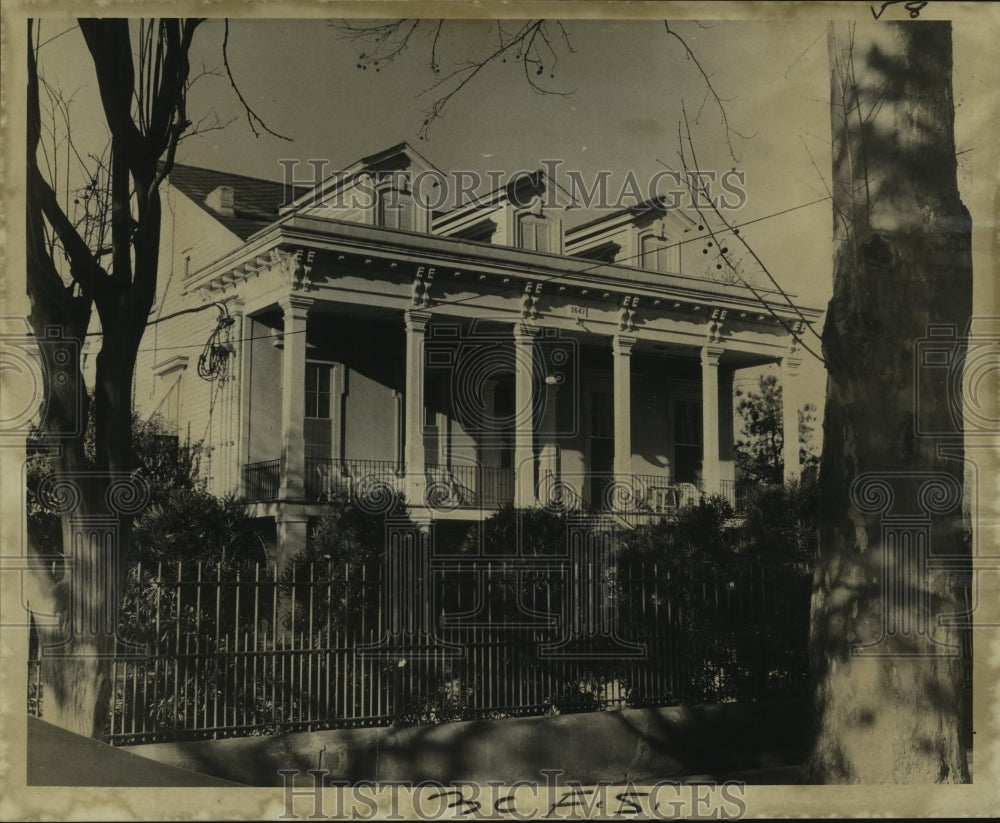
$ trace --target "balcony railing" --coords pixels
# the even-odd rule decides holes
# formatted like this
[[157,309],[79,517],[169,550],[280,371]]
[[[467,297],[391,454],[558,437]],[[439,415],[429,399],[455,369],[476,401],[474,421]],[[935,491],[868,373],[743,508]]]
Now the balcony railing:
[[274,459],[246,464],[244,468],[245,492],[246,498],[251,501],[265,501],[277,499],[280,483],[280,459]]
[[737,515],[742,515],[746,514],[755,495],[760,489],[764,488],[764,484],[750,480],[740,480],[736,481],[722,480],[719,494],[728,500]]
[[[428,504],[437,509],[475,509],[488,510],[513,503],[516,474],[513,469],[467,465],[430,464],[426,468]],[[604,506],[629,522],[640,522],[650,517],[673,514],[681,508],[698,502],[706,491],[702,483],[676,482],[668,475],[635,474],[630,476],[630,482],[616,484],[612,500]],[[305,497],[311,501],[325,501],[336,491],[351,492],[362,488],[364,484],[388,487],[402,494],[404,473],[398,463],[392,460],[305,458]],[[247,499],[253,501],[277,500],[280,484],[280,459],[249,463],[244,468]],[[716,493],[727,499],[738,516],[745,514],[758,484],[747,481],[722,480]],[[566,498],[561,504],[568,509],[590,509],[577,492],[569,493],[562,482],[552,487]],[[546,501],[550,495],[544,479],[539,494]],[[546,479],[550,484],[556,481],[549,472]]]
[[632,501],[634,510],[645,511],[655,514],[665,514],[687,505],[695,503],[701,498],[701,486],[690,482],[677,482],[667,475],[652,475],[641,474],[632,476]]
[[639,474],[630,475],[627,482],[616,484],[612,500],[604,504],[620,518],[631,525],[636,525],[653,517],[673,514],[683,507],[698,503],[705,495],[720,495],[728,501],[737,515],[745,515],[760,484],[752,481],[721,480],[716,490],[707,489],[702,481],[694,482],[677,482],[667,475],[655,475]]
[[[473,466],[447,466],[432,464],[426,468],[428,501],[435,508],[492,509],[513,503],[515,482],[513,469]],[[304,490],[306,500],[320,502],[328,499],[336,492],[363,493],[366,486],[387,486],[399,494],[403,492],[404,473],[397,461],[368,459],[335,459],[306,457],[304,465]],[[277,500],[280,486],[280,459],[247,464],[244,469],[247,499],[256,502]]]
[[307,499],[313,501],[321,501],[329,499],[334,492],[340,491],[348,493],[364,485],[385,485],[397,492],[402,490],[399,465],[396,461],[368,459],[346,459],[314,458],[306,457],[305,462],[305,494]]
[[493,509],[513,502],[515,478],[513,469],[464,465],[447,466],[432,464],[427,466],[427,501],[434,507]]

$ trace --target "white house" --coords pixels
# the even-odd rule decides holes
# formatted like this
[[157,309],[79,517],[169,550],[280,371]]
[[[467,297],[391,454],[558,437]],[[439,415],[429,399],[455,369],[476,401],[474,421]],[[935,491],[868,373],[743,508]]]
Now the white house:
[[[411,510],[432,519],[473,520],[505,503],[531,507],[554,501],[636,515],[667,511],[698,491],[734,495],[733,381],[736,370],[780,362],[784,374],[786,475],[798,471],[796,376],[800,362],[794,333],[821,314],[764,291],[764,303],[744,286],[720,282],[697,273],[690,218],[651,202],[563,231],[559,210],[545,208],[545,180],[530,175],[465,206],[437,212],[411,181],[416,173],[438,171],[403,143],[355,164],[288,202],[283,184],[175,165],[166,188],[159,292],[136,369],[136,405],[207,445],[211,491],[243,495],[271,534],[279,563],[305,544],[309,519],[320,514],[323,499],[334,487],[372,492],[385,483],[404,493]],[[220,325],[207,350],[203,349],[223,313],[235,322]]]

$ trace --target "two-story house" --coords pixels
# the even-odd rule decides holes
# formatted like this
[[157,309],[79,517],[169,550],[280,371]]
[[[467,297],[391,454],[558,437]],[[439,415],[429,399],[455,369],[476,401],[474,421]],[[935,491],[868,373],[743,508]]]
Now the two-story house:
[[[821,313],[789,304],[779,294],[712,279],[697,272],[701,249],[692,217],[654,202],[603,215],[564,232],[559,209],[546,207],[544,178],[527,175],[465,205],[441,210],[408,181],[436,169],[403,143],[364,160],[306,190],[177,164],[166,186],[159,292],[136,369],[136,406],[146,414],[159,413],[184,436],[205,441],[210,490],[246,497],[280,564],[300,549],[332,488],[371,496],[388,486],[403,494],[412,512],[427,518],[474,521],[500,506],[577,505],[625,516],[668,512],[701,493],[734,495],[733,380],[737,370],[779,362],[784,376],[786,476],[798,472],[796,378],[800,361],[795,334]],[[230,318],[216,331],[216,313]]]

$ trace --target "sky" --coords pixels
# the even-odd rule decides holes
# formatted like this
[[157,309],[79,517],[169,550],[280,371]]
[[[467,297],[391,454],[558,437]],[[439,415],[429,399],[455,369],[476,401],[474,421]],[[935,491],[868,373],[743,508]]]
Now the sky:
[[[430,61],[434,27],[420,27],[396,60],[359,70],[359,53],[367,50],[326,20],[232,20],[228,38],[229,64],[240,91],[269,128],[291,139],[253,134],[222,65],[223,21],[211,19],[199,28],[192,53],[192,74],[200,74],[188,101],[191,120],[214,119],[229,125],[182,141],[177,161],[275,180],[282,178],[281,160],[299,159],[303,176],[310,172],[305,160],[322,159],[330,172],[405,139],[442,171],[513,172],[538,168],[542,160],[557,160],[589,182],[605,171],[610,191],[617,192],[630,172],[641,182],[679,163],[679,130],[686,109],[701,169],[721,173],[734,168],[745,174],[746,203],[727,213],[781,286],[807,305],[823,309],[831,294],[832,218],[826,188],[829,177],[829,75],[824,20],[794,15],[780,21],[683,21],[670,24],[696,55],[724,104],[735,160],[728,148],[724,123],[696,63],[660,21],[565,20],[570,47],[553,37],[556,60],[549,59],[537,80],[554,94],[533,91],[516,60],[489,65],[451,100],[423,141],[419,129],[436,95]],[[87,98],[95,93],[92,74],[78,31],[70,31],[43,48],[42,71],[74,94],[74,132],[87,136]],[[962,47],[968,28],[955,26],[956,125],[962,183],[971,194],[977,156],[962,114],[981,112],[974,104],[987,85],[974,55]],[[442,73],[493,51],[498,33],[491,21],[448,21],[436,45]],[[821,407],[826,377],[819,363],[806,354],[802,386],[805,399]],[[597,215],[593,211],[570,209],[562,216],[567,227]],[[64,31],[66,23],[45,21],[42,40]]]

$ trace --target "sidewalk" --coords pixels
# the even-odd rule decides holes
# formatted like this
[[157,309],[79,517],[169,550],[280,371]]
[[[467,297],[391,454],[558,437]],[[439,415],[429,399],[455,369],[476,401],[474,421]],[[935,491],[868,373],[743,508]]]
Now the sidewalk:
[[187,787],[215,787],[236,786],[240,784],[158,762],[110,745],[66,731],[42,720],[29,716],[26,745],[27,753],[27,786]]

